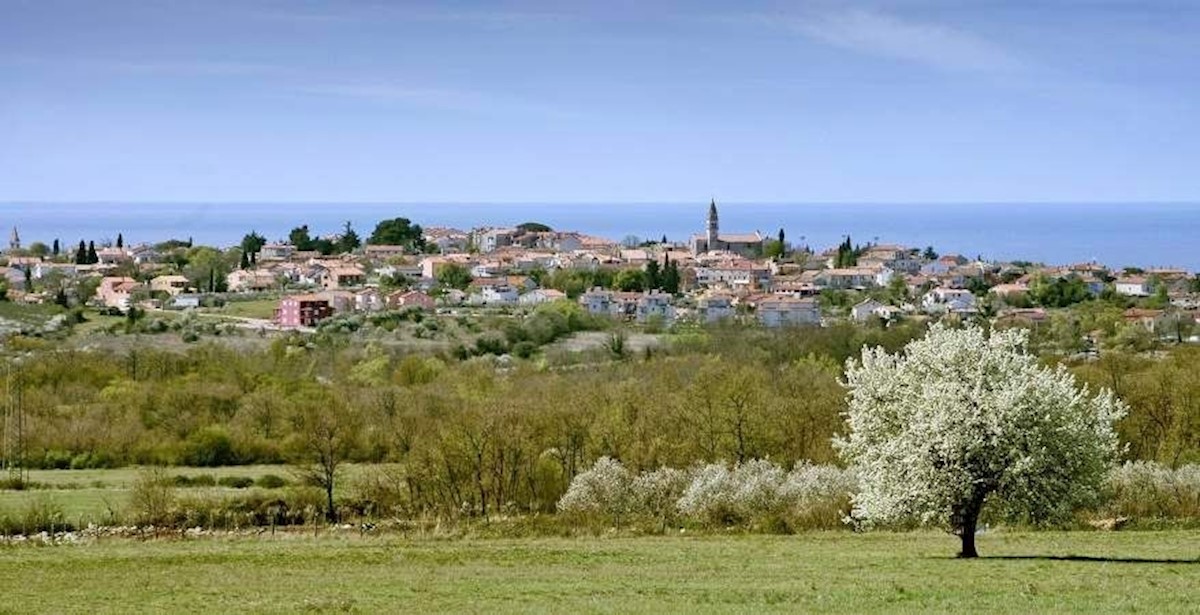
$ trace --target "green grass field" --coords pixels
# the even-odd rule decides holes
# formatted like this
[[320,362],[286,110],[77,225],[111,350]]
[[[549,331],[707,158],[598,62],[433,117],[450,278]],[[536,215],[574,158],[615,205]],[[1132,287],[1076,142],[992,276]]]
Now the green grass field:
[[[1195,613],[1200,603],[1200,532],[1110,532],[989,533],[980,538],[981,560],[953,560],[957,540],[943,533],[814,533],[783,537],[747,536],[502,539],[489,540],[343,536],[139,541],[119,539],[77,546],[0,548],[2,611],[62,613],[323,612],[536,612],[735,613],[786,612],[1105,613],[1110,612]],[[1099,559],[1050,559],[1074,555]]]
[[[27,478],[40,488],[21,491],[0,490],[0,515],[7,514],[20,515],[33,501],[47,501],[62,509],[65,520],[82,527],[88,523],[105,524],[110,523],[114,513],[119,516],[126,510],[129,498],[129,490],[141,470],[136,467],[113,469],[57,470],[31,470]],[[257,480],[266,474],[273,474],[292,482],[297,481],[293,467],[279,465],[250,465],[206,468],[202,467],[170,467],[163,470],[167,477],[209,475],[219,480],[224,477],[245,477]],[[363,473],[384,469],[383,465],[363,466],[348,464],[344,467],[339,492]],[[234,494],[241,490],[219,487],[177,488],[177,495],[201,494],[211,495]]]
[[263,299],[261,300],[239,301],[231,301],[223,306],[219,311],[212,313],[222,315],[246,318],[269,319],[273,318],[275,309],[279,306],[279,299]]

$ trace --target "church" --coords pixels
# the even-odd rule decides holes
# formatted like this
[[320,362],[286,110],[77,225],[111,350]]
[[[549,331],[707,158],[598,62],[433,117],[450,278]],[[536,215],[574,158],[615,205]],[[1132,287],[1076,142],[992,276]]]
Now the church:
[[705,234],[692,235],[691,242],[692,253],[697,255],[711,251],[726,251],[752,258],[761,256],[766,238],[760,232],[723,234],[719,230],[719,218],[714,198],[710,204]]

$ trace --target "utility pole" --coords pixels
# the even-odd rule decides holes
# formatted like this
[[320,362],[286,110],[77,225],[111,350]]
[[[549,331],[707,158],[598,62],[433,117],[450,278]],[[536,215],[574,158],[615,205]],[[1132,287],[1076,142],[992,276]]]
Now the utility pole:
[[6,364],[6,400],[4,417],[3,464],[7,470],[9,479],[23,484],[27,477],[27,469],[25,465],[25,441],[24,437],[25,421],[21,392],[20,374],[14,374],[12,359]]

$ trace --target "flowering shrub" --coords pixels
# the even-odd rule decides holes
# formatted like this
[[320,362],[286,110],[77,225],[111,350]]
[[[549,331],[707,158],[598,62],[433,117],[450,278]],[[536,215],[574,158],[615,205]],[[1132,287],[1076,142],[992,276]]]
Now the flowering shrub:
[[847,513],[855,482],[851,472],[830,466],[797,465],[790,473],[769,460],[753,460],[730,468],[724,464],[707,464],[687,470],[664,468],[632,476],[619,462],[603,457],[592,469],[578,475],[559,504],[559,511],[577,513],[595,513],[613,516],[631,514],[657,518],[665,522],[673,518],[675,512],[691,522],[716,526],[769,524],[773,526],[826,528],[839,526]]
[[631,483],[633,511],[661,519],[664,523],[676,516],[677,504],[692,480],[690,473],[669,467],[665,467],[657,470],[641,473]]
[[561,512],[602,514],[612,516],[619,521],[620,516],[629,510],[632,500],[632,486],[633,478],[629,472],[619,461],[606,457],[601,457],[590,469],[577,475],[571,483],[567,491],[559,501],[558,507]]
[[1110,497],[1103,512],[1112,516],[1136,519],[1200,519],[1200,465],[1187,465],[1172,469],[1153,462],[1136,461],[1127,463],[1113,470],[1109,477],[1108,486]]

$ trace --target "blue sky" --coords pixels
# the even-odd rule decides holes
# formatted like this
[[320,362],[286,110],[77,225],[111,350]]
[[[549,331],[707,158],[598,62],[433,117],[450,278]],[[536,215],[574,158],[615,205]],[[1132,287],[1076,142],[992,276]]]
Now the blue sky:
[[251,0],[0,0],[0,200],[645,202],[720,199],[745,202],[1192,201],[1200,197],[1200,2],[899,0],[891,2],[438,2],[315,2]]

